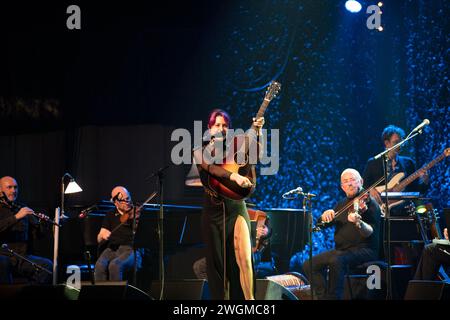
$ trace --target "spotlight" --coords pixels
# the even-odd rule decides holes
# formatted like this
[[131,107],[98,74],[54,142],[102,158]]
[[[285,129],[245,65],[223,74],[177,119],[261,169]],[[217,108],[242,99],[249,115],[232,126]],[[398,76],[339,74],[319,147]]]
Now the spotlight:
[[426,206],[425,205],[421,205],[417,207],[416,210],[417,213],[422,214],[426,213],[428,210]]
[[345,4],[345,8],[350,12],[355,13],[359,12],[362,8],[361,4],[358,1],[354,0],[347,0]]
[[383,5],[383,3],[382,2],[378,2],[377,6],[378,5],[380,7],[384,6]]
[[376,29],[380,32],[381,32],[385,29],[381,26],[380,26]]

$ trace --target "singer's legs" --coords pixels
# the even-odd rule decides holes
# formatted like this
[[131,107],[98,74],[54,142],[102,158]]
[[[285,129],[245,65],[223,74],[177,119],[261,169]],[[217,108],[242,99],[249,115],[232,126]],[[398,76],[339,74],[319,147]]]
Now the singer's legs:
[[12,269],[11,262],[9,257],[0,255],[0,284],[11,284],[12,282]]
[[246,300],[254,299],[253,290],[253,273],[252,262],[251,249],[250,234],[247,223],[242,216],[238,215],[235,223],[234,234],[234,246],[236,261],[239,267],[240,273],[240,281],[244,296]]
[[439,269],[442,264],[446,265],[450,265],[450,254],[447,254],[444,250],[450,253],[450,250],[446,250],[446,248],[432,243],[426,246],[423,250],[422,255],[415,274],[414,279],[417,280],[436,280],[437,274],[438,276]]

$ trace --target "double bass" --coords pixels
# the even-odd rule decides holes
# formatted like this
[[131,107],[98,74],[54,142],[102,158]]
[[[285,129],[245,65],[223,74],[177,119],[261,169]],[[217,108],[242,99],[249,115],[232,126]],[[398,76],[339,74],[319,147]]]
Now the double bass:
[[262,228],[266,223],[267,219],[267,214],[261,210],[247,209],[251,223],[256,224],[255,233],[255,244],[252,248],[253,253],[262,251],[267,245],[269,240],[266,238],[262,238],[257,235],[257,232],[258,228]]

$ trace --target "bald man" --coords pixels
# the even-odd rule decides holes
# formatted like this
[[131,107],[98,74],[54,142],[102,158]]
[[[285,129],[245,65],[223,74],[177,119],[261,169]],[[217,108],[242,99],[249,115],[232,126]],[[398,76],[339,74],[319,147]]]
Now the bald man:
[[[342,299],[344,286],[344,278],[345,274],[348,269],[364,263],[378,259],[381,212],[379,207],[375,200],[370,197],[363,201],[354,200],[362,192],[363,180],[357,170],[349,168],[344,170],[341,175],[341,188],[346,195],[333,209],[327,210],[320,217],[319,222],[325,222],[329,226],[333,225],[336,227],[334,235],[335,249],[321,253],[313,257],[312,262],[313,268],[311,272],[309,259],[303,264],[303,268],[309,279],[313,281],[314,293],[318,299]],[[329,270],[329,276],[328,295],[325,296],[326,286],[324,272],[328,266]],[[339,215],[335,214],[350,202],[350,208]],[[357,202],[356,206],[353,204]]]
[[[105,244],[106,248],[101,254],[96,263],[95,268],[95,277],[96,281],[118,281],[123,280],[125,273],[134,267],[134,251],[132,246],[133,234],[133,214],[134,208],[132,203],[131,196],[127,189],[121,186],[116,186],[111,193],[111,200],[115,206],[115,211],[107,213],[103,221],[101,229],[97,237],[97,241],[101,245]],[[139,268],[142,260],[140,252],[136,251],[137,268]],[[130,219],[123,223],[120,222],[123,215],[128,215]]]
[[[45,226],[39,223],[39,220],[33,215],[34,211],[26,206],[19,205],[23,207],[17,211],[8,204],[17,201],[19,190],[17,182],[13,177],[5,176],[0,179],[0,195],[3,199],[0,202],[0,244],[7,244],[9,248],[28,259],[50,271],[52,270],[52,262],[48,259],[31,255],[29,253],[28,241],[32,240],[32,234],[36,235],[41,234],[46,231]],[[48,273],[41,271],[37,271],[29,262],[18,260],[15,256],[11,257],[8,253],[0,250],[0,283],[12,283],[12,274],[14,273],[29,278],[32,282],[40,284],[46,284],[51,282],[51,277]]]

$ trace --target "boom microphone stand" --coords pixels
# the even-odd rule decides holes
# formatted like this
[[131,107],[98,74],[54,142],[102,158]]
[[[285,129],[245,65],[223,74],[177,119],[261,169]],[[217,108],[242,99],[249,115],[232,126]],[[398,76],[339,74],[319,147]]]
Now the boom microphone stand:
[[313,253],[313,242],[312,238],[314,230],[313,225],[312,201],[312,198],[317,195],[309,193],[304,193],[302,188],[298,186],[298,188],[290,191],[284,194],[282,198],[291,200],[296,198],[291,196],[294,194],[303,196],[302,207],[303,205],[304,222],[305,224],[307,213],[308,211],[308,231],[309,253],[309,264],[310,268],[311,276],[309,280],[310,284],[311,296],[311,300],[314,300],[314,288],[312,272],[313,272],[313,265],[312,261]]
[[27,262],[32,265],[36,272],[37,271],[42,271],[47,273],[50,275],[54,274],[53,273],[45,268],[32,261],[25,257],[19,254],[13,250],[9,248],[7,244],[2,244],[1,248],[7,251],[7,252],[13,256],[14,256],[19,259]]
[[389,161],[388,155],[390,151],[396,149],[400,147],[408,141],[413,138],[422,133],[423,126],[428,125],[429,121],[425,118],[424,122],[413,130],[406,138],[395,145],[391,147],[380,153],[374,157],[375,160],[383,157],[383,163],[384,179],[385,183],[384,185],[385,195],[384,199],[385,209],[385,232],[387,251],[387,267],[386,280],[387,284],[386,295],[386,300],[392,300],[392,285],[391,262],[391,239],[390,216],[390,212],[388,196],[388,181],[387,177],[388,159]]

